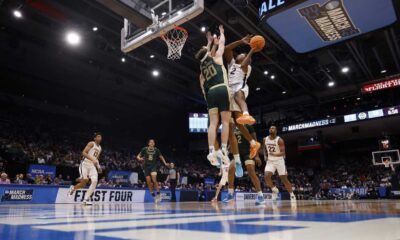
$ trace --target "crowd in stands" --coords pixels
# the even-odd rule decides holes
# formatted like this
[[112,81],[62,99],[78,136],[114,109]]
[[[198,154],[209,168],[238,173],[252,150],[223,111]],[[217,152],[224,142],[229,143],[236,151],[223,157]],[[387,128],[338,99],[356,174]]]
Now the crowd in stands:
[[[89,138],[72,132],[68,129],[64,130],[58,126],[51,126],[48,122],[31,124],[21,119],[17,121],[11,117],[7,118],[3,116],[0,126],[0,184],[28,184],[51,185],[69,185],[75,183],[81,158],[81,152]],[[326,170],[306,168],[289,168],[289,177],[293,185],[295,192],[300,199],[308,199],[312,198],[329,199],[336,198],[328,189],[335,188],[367,188],[371,193],[381,186],[391,187],[390,180],[394,175],[390,169],[381,169],[364,164],[366,161],[348,160],[344,162],[338,161]],[[205,178],[214,178],[217,185],[219,178],[219,169],[210,166],[204,158],[206,154],[192,153],[183,157],[178,154],[171,160],[166,153],[167,161],[174,161],[181,175],[188,180],[183,183],[179,184],[177,189],[194,189],[199,190],[214,189],[215,185],[204,185]],[[134,152],[128,149],[118,150],[112,150],[112,148],[103,148],[100,160],[104,172],[112,170],[126,170],[139,173],[139,183],[126,185],[106,178],[107,174],[100,176],[99,187],[122,187],[145,188],[145,184],[142,167],[135,157],[140,148]],[[66,174],[59,174],[55,177],[38,175],[34,178],[23,170],[19,170],[10,177],[7,173],[7,165],[14,162],[27,165],[36,164],[56,165],[57,169],[69,169]],[[245,174],[243,178],[236,180],[236,191],[254,191],[249,178]],[[169,188],[168,182],[164,182],[169,169],[160,164],[159,173],[160,186],[165,189]],[[264,190],[268,191],[264,181],[264,174],[261,167],[258,172]],[[282,189],[284,188],[277,177],[276,184]]]

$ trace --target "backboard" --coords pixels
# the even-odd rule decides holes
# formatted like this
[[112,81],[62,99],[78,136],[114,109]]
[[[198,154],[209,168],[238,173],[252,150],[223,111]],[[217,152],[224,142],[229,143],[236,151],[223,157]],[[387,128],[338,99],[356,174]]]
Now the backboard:
[[398,148],[393,150],[378,151],[372,152],[372,157],[373,165],[385,165],[385,161],[389,161],[390,163],[394,165],[396,164],[400,164],[400,156]]
[[[162,0],[158,1],[152,0],[148,1],[140,0],[117,0],[118,3],[133,10],[130,14],[122,11],[113,11],[124,17],[124,24],[121,33],[121,50],[126,53],[131,51],[162,35],[201,14],[204,10],[204,0]],[[106,3],[102,3],[110,5],[111,0]],[[132,15],[138,15],[137,19]],[[108,7],[113,10],[112,6],[106,6]]]

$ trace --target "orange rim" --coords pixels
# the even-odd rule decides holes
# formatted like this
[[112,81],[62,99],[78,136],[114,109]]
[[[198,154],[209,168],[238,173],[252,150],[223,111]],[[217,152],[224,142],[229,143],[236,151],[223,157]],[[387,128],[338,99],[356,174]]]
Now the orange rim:
[[[178,26],[174,28],[173,29],[183,31],[188,37],[188,33],[186,29],[182,27]],[[165,40],[165,36],[168,32],[172,30],[172,29],[170,30],[165,33],[163,35],[162,33],[160,37],[164,40]]]

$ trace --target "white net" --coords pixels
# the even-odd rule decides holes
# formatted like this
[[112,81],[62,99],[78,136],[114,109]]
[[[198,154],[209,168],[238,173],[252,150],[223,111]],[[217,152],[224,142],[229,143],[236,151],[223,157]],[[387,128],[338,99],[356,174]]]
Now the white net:
[[166,43],[168,47],[168,54],[167,58],[172,60],[176,60],[181,58],[182,50],[188,37],[188,33],[184,28],[180,27],[176,27],[160,37],[166,42]]

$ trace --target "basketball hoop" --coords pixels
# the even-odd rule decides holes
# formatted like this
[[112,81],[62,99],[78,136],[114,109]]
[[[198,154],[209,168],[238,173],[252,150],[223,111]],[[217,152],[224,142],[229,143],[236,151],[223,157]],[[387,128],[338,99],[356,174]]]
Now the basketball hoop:
[[182,50],[186,41],[188,37],[188,33],[187,30],[181,27],[175,27],[175,28],[169,31],[160,37],[166,42],[166,43],[168,47],[168,54],[167,58],[172,60],[176,60],[181,58],[181,56]]

